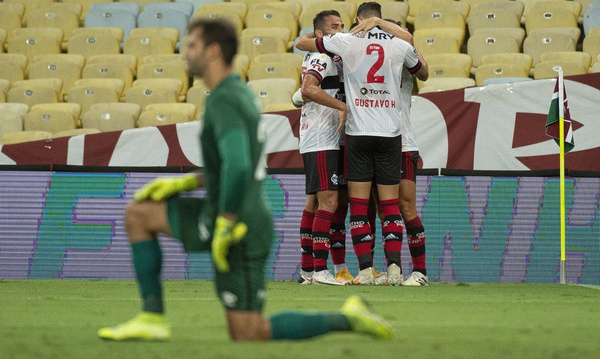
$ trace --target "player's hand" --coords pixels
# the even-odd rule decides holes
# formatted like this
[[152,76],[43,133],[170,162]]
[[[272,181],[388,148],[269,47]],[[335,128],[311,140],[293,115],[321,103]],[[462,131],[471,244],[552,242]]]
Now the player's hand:
[[191,174],[181,177],[160,177],[154,180],[135,192],[134,199],[137,201],[151,200],[156,201],[162,201],[180,192],[194,189],[198,187],[198,182],[195,174]]
[[361,21],[359,21],[357,25],[348,32],[352,35],[355,35],[359,37],[364,37],[367,32],[373,28],[379,25],[379,21],[381,21],[382,20],[376,17],[370,17],[372,18],[365,19]]
[[223,216],[218,216],[216,220],[215,233],[214,231],[212,246],[212,253],[213,261],[217,270],[221,272],[229,272],[230,267],[226,257],[231,246],[240,242],[245,236],[247,232],[247,224],[240,222],[236,222],[232,220],[228,219]]
[[339,111],[339,125],[337,129],[337,132],[341,134],[341,133],[344,128],[347,118],[347,108],[348,107],[344,106],[344,109]]

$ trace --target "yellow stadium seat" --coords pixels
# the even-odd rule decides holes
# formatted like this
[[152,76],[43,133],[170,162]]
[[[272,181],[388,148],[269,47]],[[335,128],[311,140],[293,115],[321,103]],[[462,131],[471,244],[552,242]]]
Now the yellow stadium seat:
[[155,104],[151,104],[146,106],[146,111],[157,111],[165,113],[174,112],[178,112],[183,114],[187,117],[188,121],[192,121],[196,119],[197,111],[197,107],[192,103],[159,103]]
[[125,82],[120,78],[113,78],[108,77],[104,78],[83,78],[76,81],[75,86],[80,87],[88,87],[92,88],[97,87],[108,88],[115,92],[120,100],[122,99],[125,91]]
[[[71,2],[53,2],[51,3],[37,3],[32,5],[32,10],[37,11],[42,10],[48,12],[66,12],[75,14],[79,19],[81,15],[83,10],[83,6],[81,3]],[[32,15],[30,13],[28,16]]]
[[74,28],[72,36],[83,35],[89,37],[94,37],[100,34],[112,36],[114,38],[120,43],[121,43],[124,37],[124,31],[122,28],[114,27],[82,27],[75,29]]
[[168,39],[174,48],[179,40],[179,30],[175,28],[165,27],[144,27],[142,28],[136,28],[131,30],[130,36],[136,36],[152,38],[153,36],[158,35],[162,36]]
[[265,27],[257,27],[253,28],[247,28],[243,30],[241,36],[254,37],[271,36],[280,37],[286,45],[286,50],[290,50],[293,45],[293,40],[294,39],[290,40],[291,36],[291,32],[289,28],[281,27],[271,27],[273,28]]
[[248,80],[250,81],[254,80],[265,79],[286,78],[295,80],[297,84],[297,88],[300,84],[300,74],[296,67],[293,64],[276,62],[263,62],[261,63],[255,63],[251,65],[248,71]]
[[0,54],[3,53],[4,53],[5,48],[5,44],[7,37],[7,33],[5,29],[0,28]]
[[540,29],[533,32],[526,37],[523,44],[523,52],[530,55],[533,60],[533,67],[535,67],[539,61],[541,54],[549,52],[566,51],[576,51],[575,44],[571,37],[562,33],[556,32],[551,29],[546,29],[544,30]]
[[255,58],[254,59],[254,64],[269,62],[275,62],[286,63],[294,65],[297,69],[300,74],[301,71],[303,59],[301,55],[294,53],[277,53],[273,54],[267,54],[261,55]]
[[[442,65],[429,65],[429,79],[440,78],[468,78],[470,74],[470,69],[467,71],[463,68],[456,66],[446,64]],[[425,82],[417,79],[417,89],[424,87]]]
[[498,53],[519,53],[520,51],[517,41],[514,38],[507,35],[489,36],[484,36],[478,33],[469,38],[467,45],[467,52],[472,58],[474,67],[481,65],[481,59],[484,55]]
[[[4,97],[5,98],[9,90],[10,90],[11,84],[8,80],[0,78],[0,93],[2,93]],[[0,101],[1,102],[6,102],[4,101]]]
[[106,79],[118,79],[122,80],[124,84],[123,93],[118,93],[121,97],[125,91],[133,85],[133,76],[129,68],[124,65],[114,62],[99,62],[86,65],[82,71],[82,79],[89,79],[93,78]]
[[236,54],[233,60],[233,72],[237,73],[245,82],[247,79],[247,72],[250,65],[250,59],[247,55],[241,54]]
[[107,55],[94,55],[87,58],[86,64],[89,65],[100,63],[111,63],[123,65],[124,67],[128,68],[131,74],[135,74],[137,70],[138,62],[138,58],[134,55],[120,54],[109,54]]
[[283,103],[287,104],[292,102],[292,96],[298,87],[296,81],[292,79],[261,79],[259,80],[248,81],[248,85],[255,95],[260,105],[262,111],[264,112],[268,104]]
[[590,54],[583,52],[576,51],[576,52],[567,51],[565,52],[553,52],[545,53],[541,54],[540,58],[540,62],[550,62],[554,61],[565,62],[570,62],[575,64],[581,67],[587,71],[591,64],[592,59]]
[[165,0],[119,0],[119,2],[129,3],[130,2],[135,3],[139,5],[141,10],[143,11],[144,7],[147,5],[152,4],[165,2]]
[[471,11],[468,18],[468,26],[470,35],[472,36],[476,30],[484,28],[521,28],[520,18],[513,11],[502,9],[486,9],[480,7]]
[[69,38],[72,36],[73,30],[79,27],[79,16],[71,12],[49,11],[42,9],[30,11],[27,17],[27,27],[44,28],[50,27],[63,29],[63,36],[61,40],[61,49],[66,51]]
[[77,34],[72,36],[69,40],[68,47],[68,54],[79,54],[87,58],[95,55],[118,54],[120,53],[120,42],[112,36],[107,34],[99,33],[95,35]]
[[96,129],[102,132],[119,131],[135,128],[136,124],[135,120],[131,113],[124,111],[114,109],[110,111],[94,110],[90,109],[83,117],[82,121],[83,125],[83,128],[91,128]]
[[59,79],[37,79],[33,80],[27,80],[17,81],[12,84],[12,87],[8,94],[7,99],[8,102],[24,103],[31,107],[37,104],[59,102],[59,96],[62,85],[62,81]]
[[424,86],[419,90],[419,94],[444,91],[464,88],[469,87],[476,86],[475,80],[470,78],[434,78],[425,82]]
[[531,56],[527,54],[521,53],[498,53],[496,54],[492,54],[484,55],[481,59],[482,64],[493,64],[491,63],[510,64],[520,66],[525,72],[525,73],[529,74],[531,69],[533,60]]
[[460,53],[460,44],[454,37],[442,31],[431,29],[423,29],[415,32],[413,36],[415,46],[421,53],[424,57],[435,54],[439,54]]
[[[381,2],[382,17],[385,19],[391,19],[397,22],[401,21],[404,27],[406,27],[409,8],[408,3],[404,2],[386,1],[388,2]],[[361,0],[353,1],[358,5],[364,1]]]
[[318,2],[303,3],[303,8],[299,20],[300,29],[309,28],[313,28],[313,18],[320,12],[326,10],[334,10],[338,11],[343,22],[346,28],[350,28],[354,21],[356,15],[357,5],[351,2],[327,1]]
[[148,104],[159,103],[171,103],[178,102],[178,94],[180,93],[182,84],[180,80],[170,79],[146,79],[144,80],[136,80],[133,86],[126,91],[125,97],[125,101],[129,103],[136,103],[140,105],[143,112]]
[[271,9],[284,10],[290,12],[295,18],[298,22],[302,9],[302,5],[299,3],[283,1],[285,2],[274,1],[276,2],[260,2],[256,3],[249,7],[249,10],[256,10],[261,11],[267,9]]
[[141,111],[141,106],[137,104],[133,103],[117,102],[109,102],[107,103],[98,103],[91,106],[89,110],[97,110],[106,112],[117,111],[121,111],[126,112],[130,114],[136,123]]
[[19,81],[25,79],[24,69],[18,64],[14,63],[7,59],[5,60],[0,57],[0,79],[7,80],[11,84],[16,81]]
[[474,8],[471,9],[472,11],[476,9],[479,10],[493,10],[498,9],[507,10],[512,12],[516,15],[520,22],[523,15],[524,9],[524,4],[520,1],[514,1],[507,0],[503,1],[498,1],[486,2],[477,4]]
[[196,80],[193,85],[188,91],[186,99],[186,103],[195,105],[197,109],[197,118],[204,112],[204,106],[206,97],[210,92],[202,80]]
[[239,16],[242,21],[244,21],[249,8],[246,4],[238,2],[207,2],[200,5],[198,10],[196,14],[200,15],[209,15],[213,13],[217,13],[224,12],[233,13]]
[[189,86],[189,78],[183,63],[179,62],[170,62],[162,64],[147,64],[139,67],[137,73],[137,79],[162,79],[169,78],[181,80],[182,86],[178,95],[181,101],[185,99]]
[[115,102],[119,102],[119,97],[117,93],[113,88],[106,86],[102,86],[90,85],[86,86],[82,85],[77,85],[70,90],[68,94],[69,102],[79,104],[81,107],[81,112],[80,119],[90,110],[91,106],[98,103]]
[[571,13],[565,10],[553,10],[534,7],[526,17],[525,25],[528,36],[533,29],[553,28],[559,28],[578,27],[577,18]]
[[564,61],[540,61],[536,66],[533,71],[533,75],[534,79],[556,78],[559,73],[553,70],[558,66],[562,67],[563,75],[566,76],[571,76],[576,75],[587,74],[588,70],[577,64],[572,62]]
[[51,59],[46,61],[34,61],[29,70],[29,79],[58,78],[62,80],[62,88],[59,95],[61,100],[65,98],[70,88],[74,86],[76,80],[81,79],[81,67],[73,62],[56,60]]
[[[25,5],[21,3],[15,2],[0,2],[0,14],[9,12],[17,14],[18,15],[20,23],[23,18],[25,11]],[[17,26],[21,28],[21,25]]]
[[[6,36],[3,45],[3,51],[8,48],[9,41],[13,34],[13,30],[21,28],[21,20],[20,16],[16,13],[11,11],[5,10],[0,6],[0,28],[5,32]],[[5,3],[0,3],[1,5]]]
[[262,54],[275,53],[283,53],[287,52],[287,45],[280,37],[274,36],[241,36],[239,44],[239,49],[238,53],[248,56],[252,62],[254,58]]
[[174,45],[172,44],[170,40],[163,36],[158,34],[153,35],[149,34],[142,35],[131,35],[125,39],[123,51],[124,54],[128,54],[135,55],[138,59],[139,64],[145,56],[155,54],[173,54],[175,49]]
[[68,111],[54,110],[41,110],[32,110],[24,117],[24,131],[45,131],[53,133],[74,129],[76,128],[76,120]]
[[24,26],[26,25],[26,21],[28,14],[33,8],[35,6],[39,4],[47,3],[51,3],[56,2],[53,0],[5,0],[2,2],[9,3],[18,3],[24,5],[24,12],[22,16],[22,25]]
[[0,112],[0,144],[2,144],[1,140],[4,134],[7,133],[18,132],[23,131],[23,115],[12,111],[2,110]]
[[0,61],[4,61],[19,66],[20,70],[24,72],[26,69],[29,61],[27,56],[22,54],[14,53],[11,54],[7,53],[1,53],[0,56]]
[[298,24],[296,18],[289,12],[285,10],[269,9],[263,10],[253,10],[249,11],[245,19],[245,25],[246,29],[259,28],[287,28],[290,32],[287,42],[290,42],[298,36]]
[[529,77],[529,73],[520,65],[503,63],[490,63],[486,64],[483,64],[477,67],[475,71],[475,78],[477,86],[483,86],[484,82],[489,78],[508,77]]
[[53,136],[51,132],[43,131],[21,131],[19,132],[12,132],[4,133],[2,137],[4,146],[5,145],[23,143],[33,141],[46,140],[50,140]]
[[521,27],[516,27],[514,28],[481,28],[476,30],[475,34],[480,36],[489,37],[506,36],[513,37],[517,42],[519,49],[522,47],[522,44],[526,35],[525,30]]
[[82,10],[80,15],[79,18],[81,24],[83,24],[90,7],[92,3],[108,2],[112,2],[112,0],[61,0],[61,3],[75,4],[80,5],[82,6]]
[[425,57],[428,66],[432,66],[449,65],[457,67],[468,73],[470,73],[472,66],[473,60],[469,55],[465,54],[436,54]]
[[13,112],[19,114],[20,116],[24,116],[28,113],[30,108],[28,104],[22,103],[16,103],[10,102],[8,103],[0,103],[0,113],[5,112]]
[[[30,36],[26,35],[15,35],[8,41],[8,53],[16,53],[26,55],[28,59],[29,64],[33,62],[33,58],[38,55],[53,54],[57,54],[61,53],[61,49],[60,40],[55,37],[43,35],[34,35]],[[62,34],[62,30],[56,29],[59,30]]]
[[184,65],[186,62],[182,54],[156,54],[154,55],[149,55],[144,57],[139,65],[154,64],[164,64],[170,62],[180,62]]
[[38,104],[31,107],[31,111],[60,111],[69,113],[72,116],[76,123],[76,126],[81,126],[78,120],[81,115],[81,107],[79,104],[75,103],[59,102],[61,103],[48,103]]
[[176,124],[181,123],[190,122],[190,119],[184,114],[180,112],[167,112],[156,110],[151,111],[145,110],[140,116],[137,125],[139,127],[143,127],[158,126]]
[[576,1],[538,1],[533,4],[532,11],[535,12],[539,10],[544,11],[551,13],[569,13],[573,15],[576,22],[582,13],[582,4]]
[[600,54],[600,32],[596,33],[591,32],[589,35],[584,38],[583,43],[583,52],[587,53],[591,56],[592,60],[592,66],[597,63],[597,59]]

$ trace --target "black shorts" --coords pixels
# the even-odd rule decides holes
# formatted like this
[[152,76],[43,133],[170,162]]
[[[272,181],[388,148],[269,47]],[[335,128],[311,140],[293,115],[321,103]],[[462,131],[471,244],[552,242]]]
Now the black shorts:
[[410,151],[406,152],[402,152],[402,165],[401,163],[402,168],[401,175],[400,174],[401,179],[407,179],[416,182],[416,170],[418,165],[419,155],[419,151]]
[[345,180],[342,175],[343,171],[342,151],[338,150],[327,150],[325,151],[310,152],[302,154],[305,169],[306,187],[306,194],[314,194],[320,191],[331,190],[338,190],[340,186],[346,184]]
[[345,176],[347,181],[366,182],[375,180],[377,184],[386,185],[393,185],[399,183],[401,166],[399,153],[401,153],[401,136],[393,137],[365,136],[356,136],[346,135],[346,155],[345,162],[347,171]]

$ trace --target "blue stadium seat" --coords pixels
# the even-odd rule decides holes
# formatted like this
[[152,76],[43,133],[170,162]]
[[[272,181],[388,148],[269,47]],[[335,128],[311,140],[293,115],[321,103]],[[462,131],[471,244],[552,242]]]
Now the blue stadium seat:
[[124,42],[129,35],[132,29],[136,28],[136,17],[131,12],[124,10],[96,11],[90,10],[87,14],[85,20],[85,27],[110,27],[121,28],[123,31],[123,39],[121,43],[121,49],[123,46]]
[[179,40],[175,48],[178,51],[181,40],[185,35],[186,33],[188,22],[186,15],[180,12],[176,11],[147,8],[142,11],[138,17],[138,27],[142,28],[145,27],[165,27],[176,28],[179,32]]
[[143,12],[152,11],[156,11],[166,13],[173,11],[177,11],[182,13],[187,16],[188,23],[194,11],[194,5],[188,2],[165,2],[163,3],[159,3],[149,4],[145,6]]
[[89,11],[113,12],[116,11],[126,11],[131,13],[136,19],[139,14],[141,10],[140,5],[136,3],[132,2],[97,2],[99,3],[94,3],[90,5]]
[[[595,7],[590,6],[583,16],[583,23],[584,33],[586,37],[588,35],[591,28],[600,28],[600,2],[598,2],[599,6]],[[596,3],[591,3],[594,4]]]

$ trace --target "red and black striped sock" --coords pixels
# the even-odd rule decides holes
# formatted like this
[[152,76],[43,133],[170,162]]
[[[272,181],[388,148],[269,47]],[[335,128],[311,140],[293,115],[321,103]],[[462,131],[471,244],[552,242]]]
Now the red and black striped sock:
[[315,213],[304,210],[302,214],[300,229],[301,260],[301,270],[308,272],[312,272],[314,269],[313,248],[312,229]]
[[333,218],[333,213],[323,210],[318,210],[315,214],[312,230],[313,247],[314,267],[315,271],[327,270],[327,260],[329,256],[329,251],[331,236],[330,231]]
[[418,216],[413,219],[405,223],[408,240],[407,239],[413,265],[413,270],[420,272],[426,276],[426,258],[425,239],[426,241],[425,231],[421,220]]
[[388,266],[391,264],[396,264],[400,267],[400,261],[403,231],[402,220],[398,204],[400,204],[396,198],[391,200],[384,200],[380,201],[382,211],[384,216],[382,228],[382,233],[384,240],[384,248]]
[[333,264],[336,265],[344,264],[346,255],[346,234],[345,221],[347,214],[347,205],[343,206],[338,206],[333,218],[331,226],[331,242],[330,251]]
[[371,230],[367,215],[369,201],[368,199],[352,198],[349,199],[350,207],[350,228],[354,250],[358,260],[360,270],[361,270],[371,267],[371,243],[372,239]]
[[367,213],[369,223],[371,230],[372,239],[371,244],[371,266],[373,266],[374,260],[375,249],[376,241],[376,223],[377,211],[374,200],[370,200],[369,205],[369,207]]

